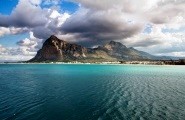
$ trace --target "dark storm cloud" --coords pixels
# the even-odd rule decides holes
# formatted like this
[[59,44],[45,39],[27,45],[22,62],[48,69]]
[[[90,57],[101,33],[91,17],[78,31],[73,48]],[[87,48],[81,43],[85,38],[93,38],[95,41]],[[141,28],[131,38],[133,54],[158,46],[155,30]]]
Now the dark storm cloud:
[[114,12],[107,14],[106,12],[98,11],[85,11],[85,10],[81,12],[83,13],[77,13],[77,14],[72,16],[62,25],[61,29],[64,33],[68,34],[66,33],[78,34],[77,38],[81,43],[85,43],[90,42],[93,46],[93,42],[94,40],[94,44],[103,43],[104,43],[111,40],[119,40],[130,37],[135,34],[139,33],[142,29],[142,26],[139,24],[134,24],[130,22],[126,21],[124,21],[118,14],[118,16],[114,14]]
[[43,27],[37,27],[33,29],[33,33],[35,37],[41,39],[45,39],[49,38],[52,34],[54,34],[50,29]]

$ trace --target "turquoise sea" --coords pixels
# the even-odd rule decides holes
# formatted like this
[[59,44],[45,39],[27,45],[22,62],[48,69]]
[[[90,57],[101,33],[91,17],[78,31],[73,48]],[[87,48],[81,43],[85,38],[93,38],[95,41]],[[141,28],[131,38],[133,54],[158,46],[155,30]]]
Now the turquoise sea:
[[0,64],[0,120],[185,120],[185,66],[172,66],[128,65],[78,65],[70,64],[72,65],[58,64]]

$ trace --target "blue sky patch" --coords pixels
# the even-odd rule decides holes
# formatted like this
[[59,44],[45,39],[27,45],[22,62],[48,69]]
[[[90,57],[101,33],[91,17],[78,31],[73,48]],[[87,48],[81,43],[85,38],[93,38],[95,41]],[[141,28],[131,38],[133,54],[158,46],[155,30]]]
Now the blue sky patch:
[[144,33],[150,34],[152,31],[152,25],[148,24],[145,26],[145,28],[143,32]]
[[15,47],[17,42],[26,38],[29,38],[29,33],[21,33],[23,34],[12,35],[14,34],[10,35],[12,34],[8,35],[5,35],[1,37],[0,38],[0,44],[6,47]]
[[162,29],[163,34],[164,33],[174,33],[185,32],[185,26],[182,26],[184,27],[180,27],[179,29],[166,29],[168,28]]
[[[77,11],[79,7],[80,6],[76,3],[65,0],[66,1],[63,1],[59,2],[58,6],[59,6],[62,13],[66,12],[71,14]],[[53,4],[43,4],[45,3],[41,4],[41,7],[44,8],[49,8],[53,6]]]
[[0,14],[8,15],[11,14],[12,10],[15,8],[18,3],[18,0],[0,0]]
[[72,13],[76,12],[79,7],[79,5],[78,4],[73,2],[63,1],[61,4],[61,10],[65,12]]

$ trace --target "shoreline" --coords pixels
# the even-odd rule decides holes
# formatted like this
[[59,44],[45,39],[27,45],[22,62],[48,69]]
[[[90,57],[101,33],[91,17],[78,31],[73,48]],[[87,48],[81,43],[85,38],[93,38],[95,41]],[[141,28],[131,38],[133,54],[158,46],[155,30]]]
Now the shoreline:
[[109,63],[79,63],[81,62],[75,63],[69,63],[61,62],[57,62],[43,63],[45,62],[41,63],[42,62],[38,63],[34,62],[36,63],[24,63],[16,62],[18,63],[14,62],[9,62],[11,63],[0,63],[1,64],[8,64],[12,65],[10,64],[14,65],[12,64],[27,65],[34,65],[32,64],[44,65],[48,64],[49,65],[133,65],[137,66],[135,65],[151,66],[185,66],[183,65],[168,64],[154,64],[153,62],[149,63],[151,62],[143,63],[144,62],[136,63],[115,63],[117,62]]

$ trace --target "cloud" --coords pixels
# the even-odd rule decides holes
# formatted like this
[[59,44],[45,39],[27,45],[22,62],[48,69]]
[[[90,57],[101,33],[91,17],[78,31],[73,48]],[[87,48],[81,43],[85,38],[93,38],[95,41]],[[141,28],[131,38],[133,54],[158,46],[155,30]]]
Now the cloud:
[[1,18],[0,25],[0,26],[7,27],[25,27],[32,28],[38,26],[42,26],[46,24],[47,22],[47,20],[45,10],[41,10],[43,9],[39,6],[31,3],[30,1],[26,0],[20,0],[18,4],[14,10],[12,11],[11,15],[0,15],[0,20]]
[[46,39],[50,36],[54,34],[56,34],[54,35],[60,34],[61,30],[60,32],[60,26],[71,16],[67,13],[62,13],[62,14],[60,13],[56,10],[48,9],[48,19],[47,17],[48,21],[47,24],[44,26],[40,26],[36,27],[33,29],[32,30],[34,34],[35,37],[42,39]]
[[30,0],[28,1],[34,5],[40,5],[42,2],[42,0]]
[[119,40],[127,38],[142,31],[143,27],[142,28],[142,23],[131,21],[123,16],[121,12],[122,11],[109,10],[111,11],[94,11],[87,9],[82,9],[76,13],[69,18],[62,26],[61,29],[63,33],[68,34],[76,34],[77,38],[76,37],[77,42],[87,43],[90,42],[92,46],[94,44],[104,43],[111,40]]
[[70,17],[71,16],[67,13],[59,13],[58,9],[52,8],[43,8],[39,7],[44,3],[40,0],[20,0],[17,6],[15,7],[10,15],[4,15],[0,14],[0,20],[1,18],[0,25],[0,36],[2,36],[10,34],[18,34],[26,32],[30,32],[30,37],[24,39],[17,42],[18,47],[2,47],[1,45],[1,49],[0,54],[2,55],[3,54],[4,55],[3,59],[8,58],[12,59],[11,55],[12,56],[20,56],[22,57],[25,56],[25,59],[21,58],[21,60],[28,60],[28,58],[33,57],[36,53],[42,46],[43,42],[43,40],[47,39],[50,35],[54,34],[58,34],[60,33],[59,29],[66,19]]
[[33,56],[33,54],[29,54],[31,53],[26,50],[28,49],[22,48],[17,48],[5,47],[1,45],[0,46],[0,62],[3,61],[22,61],[31,59]]
[[[81,4],[81,9],[73,15],[62,25],[61,29],[63,33],[74,37],[75,35],[76,42],[88,46],[96,44],[103,44],[108,41],[113,40],[122,41],[125,45],[130,43],[126,43],[125,39],[130,38],[134,36],[146,35],[144,39],[146,39],[149,41],[143,40],[146,42],[135,41],[134,46],[146,46],[149,44],[154,44],[152,45],[163,43],[158,40],[149,39],[149,35],[143,34],[142,32],[146,24],[150,24],[161,25],[165,25],[166,28],[172,26],[176,27],[182,25],[182,22],[185,22],[183,18],[184,14],[183,15],[185,2],[182,0],[170,0],[170,2],[166,0],[156,0],[152,1],[144,0],[137,1],[133,0],[121,0],[123,1],[117,0],[100,0],[102,1],[96,0],[92,1],[82,0],[73,0]],[[126,42],[132,42],[131,40]],[[154,38],[157,39],[157,36]]]
[[[138,1],[132,0],[126,1],[128,0],[100,0],[91,1],[81,0],[74,0],[77,2],[81,3],[81,9],[73,15],[62,25],[61,29],[66,34],[62,36],[67,39],[74,39],[71,41],[75,41],[83,45],[92,46],[96,44],[103,44],[107,41],[111,40],[115,40],[121,42],[126,45],[135,47],[141,50],[157,55],[173,55],[180,56],[185,55],[185,42],[181,39],[185,38],[183,29],[185,26],[185,7],[185,0],[155,0],[151,1],[145,0]],[[143,32],[147,28],[147,24],[152,24],[152,31],[148,33]],[[163,31],[165,28],[165,32]]]
[[17,43],[18,45],[23,46],[31,46],[36,44],[36,42],[31,40],[27,38],[25,38],[25,39],[18,42]]
[[181,17],[179,16],[185,17],[185,15],[183,14],[185,11],[185,7],[184,9],[185,2],[181,3],[183,4],[174,4],[170,3],[162,5],[160,5],[158,9],[154,9],[150,11],[152,12],[148,13],[149,19],[152,22],[156,24],[164,24],[173,23],[177,23],[177,21],[175,21],[176,17]]
[[138,1],[132,0],[127,1],[129,0],[100,0],[102,1],[98,0],[89,1],[85,0],[73,0],[80,3],[81,3],[81,5],[87,8],[93,9],[96,10],[108,10],[113,8],[114,9],[120,9],[124,12],[133,13],[131,12],[145,11],[156,5],[159,1],[160,0],[151,0],[153,1],[143,0]]
[[1,55],[5,54],[7,49],[3,46],[0,44],[0,55]]
[[43,0],[43,3],[41,4],[46,5],[57,5],[62,1],[60,0]]
[[[164,28],[164,25],[158,26],[159,25],[154,25],[153,24],[151,33],[142,33],[134,36],[123,41],[128,44],[125,45],[129,46],[133,46],[138,49],[156,55],[168,55],[173,56],[173,55],[177,56],[181,56],[185,54],[185,37],[184,33],[180,32],[173,32],[175,33],[167,32],[162,32],[162,28]],[[179,53],[181,54],[178,54]]]
[[26,28],[20,28],[10,27],[8,28],[4,27],[0,27],[0,37],[5,35],[14,34],[18,34],[23,33],[27,31],[29,30]]
[[[41,48],[43,41],[53,34],[58,36],[58,37],[67,41],[80,44],[88,47],[103,44],[111,40],[119,41],[128,46],[132,47],[157,55],[170,55],[170,53],[173,55],[185,55],[185,49],[183,38],[185,38],[184,34],[185,22],[185,7],[185,0],[138,0],[140,1],[132,0],[68,0],[80,5],[80,8],[76,12],[72,14],[66,13],[61,13],[62,9],[62,6],[58,7],[62,1],[58,0],[20,0],[17,6],[15,7],[10,15],[4,15],[0,14],[0,36],[3,36],[7,34],[16,34],[24,32],[30,32],[30,37],[23,40],[20,40],[17,44],[18,48],[3,48],[7,51],[12,50],[16,52],[15,55],[29,56],[33,56],[39,48]],[[151,31],[146,32],[147,25],[151,25]],[[7,55],[13,52],[5,52]]]
[[[6,29],[13,28],[22,28],[26,29],[26,27],[29,31],[33,31],[35,36],[36,37],[40,38],[45,39],[51,35],[54,34],[58,34],[59,31],[58,27],[62,25],[66,19],[70,17],[71,16],[67,13],[59,13],[57,9],[53,8],[41,8],[41,3],[43,4],[48,1],[36,0],[20,0],[18,4],[15,8],[10,15],[4,15],[0,14],[0,20],[1,18],[0,25],[0,26]],[[52,0],[52,2],[57,3],[57,1]]]
[[42,47],[42,42],[44,42],[40,39],[36,38],[33,36],[33,32],[30,32],[30,37],[28,38],[24,38],[26,39],[21,40],[18,42],[17,43],[18,46],[16,47],[6,47],[2,45],[0,45],[0,61],[4,59],[4,60],[8,61],[6,60],[20,60],[25,61],[30,59],[35,56],[38,50]]
[[33,32],[30,32],[30,37],[28,38],[26,38],[17,42],[17,44],[19,47],[19,49],[22,49],[23,53],[23,54],[28,53],[30,55],[35,55],[38,50],[42,47],[43,40],[41,39],[37,39],[39,38],[34,37]]

